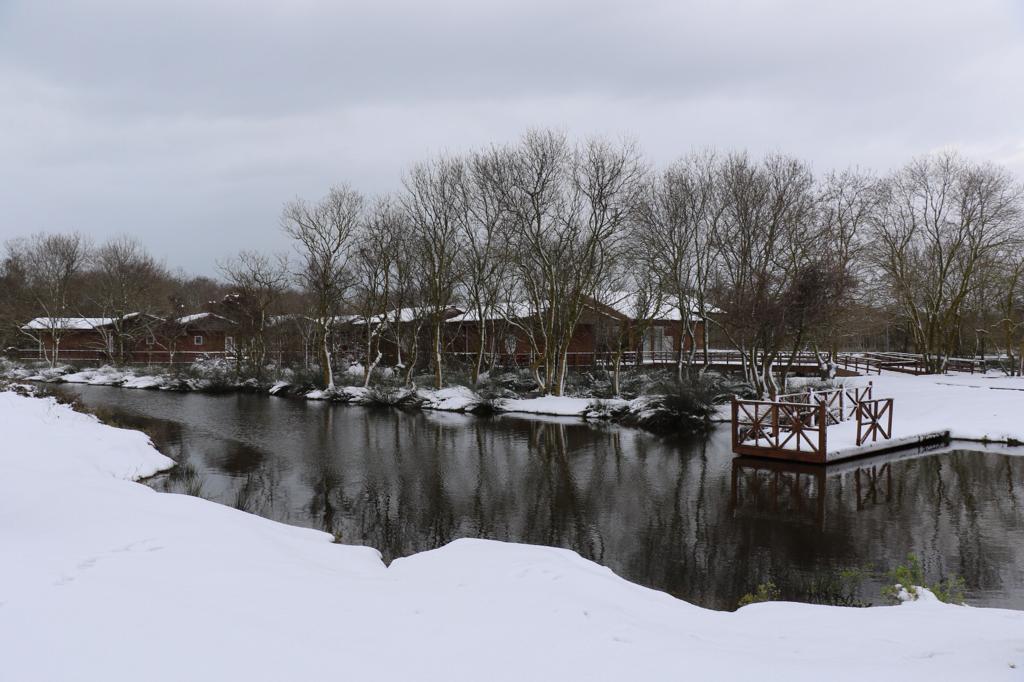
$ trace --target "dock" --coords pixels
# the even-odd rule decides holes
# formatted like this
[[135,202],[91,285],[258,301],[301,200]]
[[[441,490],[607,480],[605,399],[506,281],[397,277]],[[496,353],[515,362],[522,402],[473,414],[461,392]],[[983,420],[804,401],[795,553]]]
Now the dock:
[[949,440],[949,431],[941,431],[893,435],[894,399],[874,397],[874,386],[869,382],[866,386],[838,388],[820,391],[810,390],[776,396],[774,400],[747,400],[734,397],[732,401],[732,450],[739,455],[813,464],[823,464],[945,442]]

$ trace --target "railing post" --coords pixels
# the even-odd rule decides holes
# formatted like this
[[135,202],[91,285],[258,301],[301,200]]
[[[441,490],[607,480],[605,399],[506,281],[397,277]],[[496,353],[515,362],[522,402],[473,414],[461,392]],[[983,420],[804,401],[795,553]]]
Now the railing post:
[[739,443],[738,432],[738,405],[736,396],[732,396],[731,410],[732,414],[732,447],[734,452],[735,452]]
[[856,441],[857,446],[860,446],[862,443],[862,413],[864,405],[863,401],[858,401],[856,409],[857,428]]
[[887,430],[885,435],[887,439],[891,438],[893,417],[894,403],[893,399],[889,398],[887,401],[888,417],[888,425]]
[[778,448],[779,436],[778,403],[772,402],[769,407],[772,417],[772,432],[773,446]]
[[819,434],[818,453],[821,463],[827,462],[827,431],[826,406],[822,403],[818,405],[819,415]]

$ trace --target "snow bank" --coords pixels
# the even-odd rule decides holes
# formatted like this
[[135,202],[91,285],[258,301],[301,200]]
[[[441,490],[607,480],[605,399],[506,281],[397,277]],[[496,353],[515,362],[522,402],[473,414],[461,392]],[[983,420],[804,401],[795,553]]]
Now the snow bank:
[[481,403],[481,397],[468,387],[457,386],[438,390],[418,390],[417,394],[422,401],[422,407],[427,409],[459,412],[473,409]]
[[587,398],[576,398],[560,396],[544,396],[530,399],[505,399],[500,401],[499,408],[501,412],[563,416],[584,416],[594,399]]
[[850,609],[781,603],[756,604],[734,613],[711,612],[635,585],[566,550],[467,539],[384,566],[374,549],[332,544],[326,533],[290,527],[196,498],[157,492],[127,480],[165,468],[170,461],[153,450],[143,434],[106,427],[55,402],[0,393],[0,513],[5,561],[0,562],[0,624],[4,677],[20,680],[86,679],[133,680],[313,679],[335,670],[345,679],[488,680],[755,679],[768,675],[790,680],[863,680],[898,675],[901,680],[1014,679],[1024,663],[1024,613],[918,601],[891,608]]

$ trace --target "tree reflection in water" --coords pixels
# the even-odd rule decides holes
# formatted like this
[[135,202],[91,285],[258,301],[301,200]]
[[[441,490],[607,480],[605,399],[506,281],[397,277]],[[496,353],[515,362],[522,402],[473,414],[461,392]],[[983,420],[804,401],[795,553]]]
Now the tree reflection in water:
[[[212,396],[70,386],[63,388],[115,424],[147,430],[158,446],[201,479],[201,496],[271,518],[339,534],[342,542],[376,546],[387,560],[436,547],[463,536],[568,547],[634,581],[712,608],[734,608],[739,597],[770,578],[788,599],[806,599],[809,586],[852,566],[875,571],[862,590],[876,601],[882,573],[912,552],[920,556],[931,578],[957,573],[967,579],[969,602],[1024,608],[1024,512],[1021,505],[1024,459],[997,451],[924,453],[820,468],[732,458],[726,433],[691,443],[634,430],[562,420],[497,418],[337,406],[252,395]],[[156,489],[186,492],[186,476],[164,475],[150,482]]]

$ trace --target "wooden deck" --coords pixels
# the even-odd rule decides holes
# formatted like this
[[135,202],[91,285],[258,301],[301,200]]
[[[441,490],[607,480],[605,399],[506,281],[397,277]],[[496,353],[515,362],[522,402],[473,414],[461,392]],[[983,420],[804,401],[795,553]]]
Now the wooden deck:
[[822,391],[808,391],[777,396],[775,400],[746,400],[732,398],[732,450],[739,455],[812,464],[822,464],[948,440],[948,432],[923,433],[893,437],[894,402],[892,398],[875,398],[873,384],[860,387],[845,387]]

